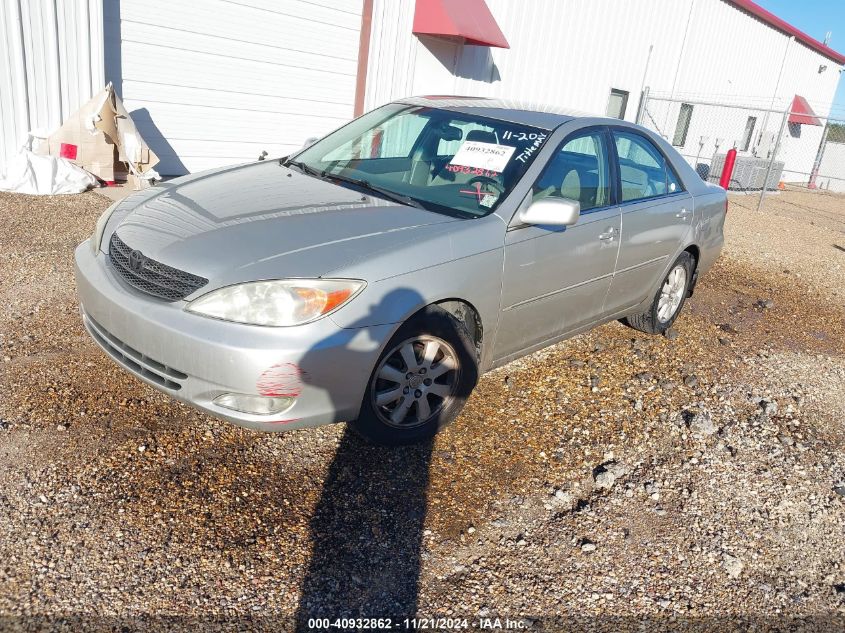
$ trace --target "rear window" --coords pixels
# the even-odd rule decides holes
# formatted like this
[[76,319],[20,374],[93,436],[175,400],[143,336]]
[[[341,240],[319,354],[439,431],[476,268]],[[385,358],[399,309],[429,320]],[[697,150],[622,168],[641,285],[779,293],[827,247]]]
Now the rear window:
[[641,135],[614,129],[613,134],[619,161],[621,188],[621,201],[626,202],[656,197],[678,192],[683,190],[680,180],[659,149],[650,141]]

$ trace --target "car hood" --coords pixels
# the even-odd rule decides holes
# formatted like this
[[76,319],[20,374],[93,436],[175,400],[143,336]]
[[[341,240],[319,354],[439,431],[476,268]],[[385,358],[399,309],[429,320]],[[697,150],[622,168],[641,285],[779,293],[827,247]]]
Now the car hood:
[[266,161],[173,180],[131,197],[115,211],[104,235],[103,250],[114,232],[130,247],[157,261],[207,278],[213,283],[205,289],[253,279],[289,277],[317,277],[342,266],[345,262],[359,259],[372,248],[382,248],[386,239],[393,244],[414,240],[444,229],[444,225],[458,220],[444,215],[394,203],[327,182],[281,166],[275,161]]

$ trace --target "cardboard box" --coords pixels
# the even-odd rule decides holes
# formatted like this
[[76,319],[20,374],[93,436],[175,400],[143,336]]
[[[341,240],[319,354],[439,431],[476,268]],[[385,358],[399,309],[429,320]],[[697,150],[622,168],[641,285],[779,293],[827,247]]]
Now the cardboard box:
[[59,129],[52,133],[38,149],[38,153],[64,157],[103,180],[109,182],[126,179],[131,174],[137,182],[158,178],[158,174],[152,169],[160,160],[143,140],[129,114],[109,83],[106,88],[68,117]]

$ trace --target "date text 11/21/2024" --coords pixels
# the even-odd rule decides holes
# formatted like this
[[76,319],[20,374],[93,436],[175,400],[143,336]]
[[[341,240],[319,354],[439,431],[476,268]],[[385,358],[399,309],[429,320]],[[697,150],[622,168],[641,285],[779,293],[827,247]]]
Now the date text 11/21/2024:
[[309,630],[392,630],[430,630],[434,631],[451,630],[527,630],[531,624],[531,620],[494,617],[460,618],[406,618],[395,620],[391,618],[359,618],[309,618],[307,625]]

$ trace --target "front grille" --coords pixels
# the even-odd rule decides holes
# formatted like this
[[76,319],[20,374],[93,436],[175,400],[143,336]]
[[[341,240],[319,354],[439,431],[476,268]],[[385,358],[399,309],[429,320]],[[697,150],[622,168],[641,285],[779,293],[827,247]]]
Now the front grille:
[[182,385],[178,381],[188,379],[187,374],[152,359],[122,342],[118,338],[111,334],[85,313],[85,323],[90,334],[100,346],[105,351],[117,362],[134,373],[147,379],[154,383],[171,390],[180,390]]
[[126,283],[141,292],[154,297],[168,301],[175,301],[183,299],[190,294],[208,283],[207,279],[166,265],[149,258],[143,257],[141,266],[134,269],[130,266],[130,256],[135,251],[118,237],[114,232],[109,243],[109,257],[116,271]]

